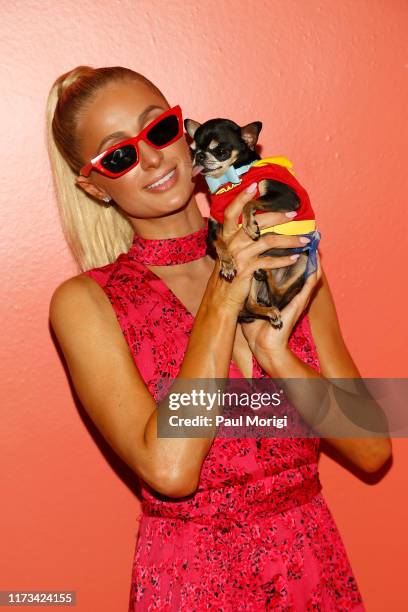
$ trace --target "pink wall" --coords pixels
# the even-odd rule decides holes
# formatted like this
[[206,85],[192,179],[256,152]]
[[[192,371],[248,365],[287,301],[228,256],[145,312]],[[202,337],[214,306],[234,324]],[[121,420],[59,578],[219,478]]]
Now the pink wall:
[[[126,610],[139,507],[132,479],[101,441],[75,401],[48,325],[48,306],[52,292],[59,283],[77,272],[60,230],[45,147],[44,108],[49,86],[58,75],[76,65],[126,65],[146,74],[161,87],[172,103],[181,103],[186,115],[200,120],[223,115],[242,123],[260,119],[265,123],[262,138],[266,155],[284,154],[294,162],[297,175],[310,192],[322,233],[322,261],[332,286],[345,338],[363,376],[404,376],[408,375],[406,309],[406,196],[408,185],[406,168],[407,124],[407,45],[408,5],[406,0],[294,0],[261,2],[225,0],[172,0],[124,0],[120,2],[27,0],[3,4],[0,19],[2,170],[0,189],[3,340],[1,344],[3,407],[1,434],[2,498],[0,589],[77,589],[79,611]],[[326,497],[340,528],[369,612],[408,609],[405,570],[407,481],[408,448],[405,440],[394,441],[394,464],[381,482],[364,481],[324,455],[321,461],[321,477]],[[207,212],[205,200],[200,200],[203,212]]]

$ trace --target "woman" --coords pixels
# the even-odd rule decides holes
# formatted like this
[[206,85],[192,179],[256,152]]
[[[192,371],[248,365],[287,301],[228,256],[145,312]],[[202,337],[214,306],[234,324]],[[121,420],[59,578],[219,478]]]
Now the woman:
[[[79,67],[57,79],[50,93],[48,108],[50,153],[65,232],[83,273],[62,283],[55,291],[50,304],[50,320],[66,359],[75,388],[87,412],[115,451],[141,479],[143,503],[134,560],[129,610],[263,610],[364,610],[362,600],[337,529],[322,494],[317,470],[318,438],[279,439],[165,438],[157,436],[157,408],[165,405],[169,378],[356,377],[360,375],[343,342],[328,284],[320,266],[282,313],[283,329],[277,331],[264,321],[237,325],[237,317],[249,291],[252,274],[257,268],[277,268],[294,262],[288,257],[258,258],[267,248],[300,246],[297,236],[270,235],[253,242],[237,224],[237,218],[252,192],[241,193],[227,208],[223,235],[237,263],[238,273],[232,284],[219,277],[219,265],[206,254],[207,219],[202,217],[193,194],[191,156],[182,132],[179,109],[171,108],[163,94],[145,77],[128,69]],[[368,473],[378,469],[391,454],[389,439],[333,439],[329,442]],[[260,229],[291,220],[282,213],[265,213],[259,217]],[[142,136],[135,142],[127,142],[136,135]]]

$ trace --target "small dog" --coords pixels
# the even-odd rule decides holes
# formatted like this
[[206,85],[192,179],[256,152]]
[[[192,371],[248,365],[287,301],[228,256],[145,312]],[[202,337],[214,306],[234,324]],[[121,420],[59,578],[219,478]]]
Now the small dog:
[[[302,248],[276,248],[265,251],[260,256],[282,256],[300,253],[299,257],[292,265],[270,270],[260,269],[255,271],[249,295],[238,317],[238,322],[251,322],[256,318],[268,319],[274,328],[282,329],[280,310],[302,289],[306,279],[317,268],[316,251],[321,235],[316,229],[314,213],[307,193],[293,175],[291,162],[283,157],[261,159],[255,149],[262,126],[259,120],[241,127],[231,120],[217,118],[201,124],[191,119],[184,119],[184,126],[192,141],[190,146],[193,163],[193,176],[201,173],[205,178],[211,193],[211,202],[207,243],[209,252],[218,256],[221,263],[220,275],[231,282],[236,274],[236,268],[234,260],[221,236],[224,209],[239,192],[255,180],[258,186],[253,199],[245,205],[238,221],[253,240],[258,240],[262,233],[295,234],[307,236],[311,241]],[[260,230],[255,215],[266,211],[277,212],[297,211],[296,220]]]

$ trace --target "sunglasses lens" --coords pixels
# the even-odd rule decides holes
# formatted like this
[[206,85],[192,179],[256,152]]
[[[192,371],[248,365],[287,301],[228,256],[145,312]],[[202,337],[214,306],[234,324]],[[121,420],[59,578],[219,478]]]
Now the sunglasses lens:
[[132,145],[126,145],[115,150],[104,157],[101,161],[102,166],[110,172],[114,174],[119,173],[129,168],[136,163],[137,159],[137,155],[136,148]]
[[170,115],[157,123],[152,129],[148,131],[147,136],[148,140],[154,145],[159,147],[164,146],[172,140],[178,135],[179,131],[179,123],[177,117],[174,115]]

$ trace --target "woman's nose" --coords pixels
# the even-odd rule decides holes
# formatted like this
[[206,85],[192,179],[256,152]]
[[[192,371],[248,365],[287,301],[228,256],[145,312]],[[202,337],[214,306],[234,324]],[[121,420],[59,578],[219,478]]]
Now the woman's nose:
[[144,170],[148,169],[152,167],[158,167],[163,159],[163,155],[161,150],[158,150],[150,146],[144,141],[139,141],[138,146],[139,144],[140,165]]

